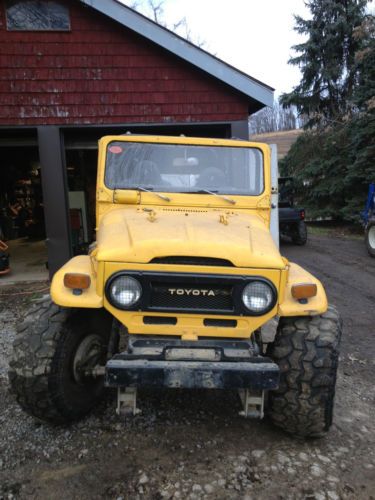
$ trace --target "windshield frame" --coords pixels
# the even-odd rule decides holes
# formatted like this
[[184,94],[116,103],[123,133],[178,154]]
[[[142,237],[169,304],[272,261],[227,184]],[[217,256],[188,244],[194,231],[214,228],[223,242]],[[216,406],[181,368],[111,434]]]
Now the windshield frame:
[[[153,207],[166,206],[181,208],[203,209],[256,210],[261,214],[271,210],[271,148],[267,143],[248,140],[217,138],[209,138],[143,134],[115,134],[101,137],[98,142],[98,155],[97,188],[96,196],[97,202],[97,224],[101,217],[109,208],[106,204],[111,204],[114,208],[120,206],[133,205]],[[107,188],[104,182],[106,153],[107,145],[113,141],[138,142],[172,144],[184,144],[244,147],[256,147],[262,151],[264,164],[264,191],[258,196],[232,196],[236,201],[235,207],[230,207],[227,202],[209,194],[196,194],[174,193],[170,202],[164,202],[153,194],[131,190],[114,190]]]
[[[223,139],[203,139],[179,137],[155,136],[134,136],[130,135],[124,136],[111,136],[103,138],[102,141],[106,138],[105,145],[102,151],[102,160],[103,170],[102,181],[106,189],[113,191],[144,191],[152,193],[165,193],[169,195],[191,195],[201,196],[204,194],[221,196],[258,198],[265,193],[267,180],[266,171],[266,163],[265,152],[261,144],[248,141],[244,141]],[[124,142],[134,144],[140,143],[147,144],[169,146],[204,147],[210,147],[216,149],[225,148],[226,150],[238,148],[243,150],[248,149],[256,150],[259,154],[260,167],[259,192],[253,194],[250,192],[242,193],[231,190],[216,190],[215,187],[209,188],[212,193],[207,193],[208,189],[196,186],[192,187],[191,190],[178,189],[162,189],[158,186],[147,185],[144,183],[137,183],[140,185],[126,187],[109,185],[107,178],[107,160],[108,150],[112,143]]]

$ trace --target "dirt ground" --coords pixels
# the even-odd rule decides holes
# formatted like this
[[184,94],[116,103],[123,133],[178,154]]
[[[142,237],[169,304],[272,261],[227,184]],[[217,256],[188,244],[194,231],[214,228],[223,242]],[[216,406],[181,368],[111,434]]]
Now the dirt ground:
[[18,286],[0,289],[0,499],[93,499],[106,498],[119,500],[143,498],[150,499],[309,499],[375,499],[375,393],[374,388],[375,366],[375,260],[367,255],[363,240],[329,235],[314,235],[305,247],[282,246],[282,254],[307,268],[322,280],[327,290],[330,302],[337,305],[345,321],[337,389],[334,426],[324,439],[304,441],[297,440],[276,429],[267,421],[246,420],[239,416],[240,405],[236,393],[202,391],[196,392],[171,390],[154,392],[141,391],[139,399],[142,415],[123,421],[116,416],[113,394],[88,418],[70,427],[54,427],[37,423],[18,408],[8,390],[6,374],[11,342],[14,336],[15,324],[23,317],[25,309],[37,290],[43,289],[43,283],[23,287],[24,295],[13,295],[21,290]]

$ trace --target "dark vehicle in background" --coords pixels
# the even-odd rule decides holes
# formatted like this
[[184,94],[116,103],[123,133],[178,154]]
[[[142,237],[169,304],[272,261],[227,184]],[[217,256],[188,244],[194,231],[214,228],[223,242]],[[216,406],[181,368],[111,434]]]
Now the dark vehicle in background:
[[298,208],[294,206],[294,182],[292,177],[280,177],[278,181],[279,193],[279,200],[278,204],[279,210],[279,227],[280,239],[285,238],[291,239],[292,242],[297,245],[305,245],[307,241],[307,229],[305,221],[305,212],[304,208]]

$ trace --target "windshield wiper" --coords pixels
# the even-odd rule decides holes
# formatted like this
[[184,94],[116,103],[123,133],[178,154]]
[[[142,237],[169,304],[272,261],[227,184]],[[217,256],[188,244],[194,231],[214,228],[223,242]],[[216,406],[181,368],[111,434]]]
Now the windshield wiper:
[[221,194],[216,193],[207,189],[199,189],[201,190],[195,192],[198,194],[207,193],[218,197],[233,205],[237,202],[233,199]]
[[165,201],[170,202],[171,200],[172,199],[167,196],[163,195],[158,192],[155,192],[149,189],[142,187],[135,187],[134,189],[141,191],[146,192],[153,194],[157,196],[161,199]]

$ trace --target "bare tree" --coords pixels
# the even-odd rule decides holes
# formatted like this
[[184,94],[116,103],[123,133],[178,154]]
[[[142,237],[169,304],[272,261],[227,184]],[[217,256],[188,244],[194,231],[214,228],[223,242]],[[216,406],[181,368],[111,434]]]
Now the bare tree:
[[164,0],[158,0],[160,1],[152,0],[147,0],[148,6],[151,12],[154,21],[159,24],[166,27],[166,24],[164,20]]
[[185,16],[170,25],[165,21],[165,0],[135,0],[128,4],[133,9],[138,11],[150,18],[158,24],[172,31],[201,48],[207,48],[207,45],[205,41],[193,34],[189,27]]
[[283,109],[276,100],[272,107],[268,107],[264,108],[250,117],[249,122],[249,129],[251,134],[255,134],[287,130],[292,130],[299,127],[295,109],[291,107]]

